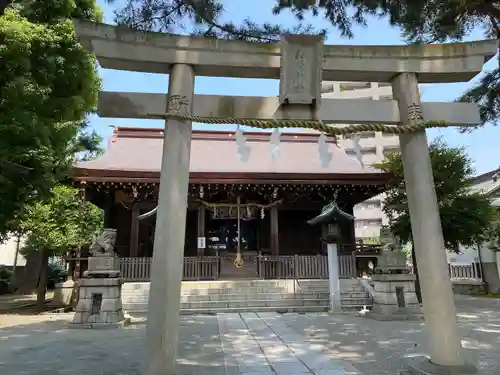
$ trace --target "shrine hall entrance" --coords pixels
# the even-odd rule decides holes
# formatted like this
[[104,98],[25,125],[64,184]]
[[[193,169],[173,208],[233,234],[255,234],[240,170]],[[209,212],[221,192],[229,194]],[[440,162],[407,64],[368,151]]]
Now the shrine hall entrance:
[[[220,267],[220,279],[234,280],[235,279],[254,279],[258,278],[258,265],[257,260],[259,251],[263,251],[259,245],[259,223],[261,219],[254,216],[247,216],[238,220],[238,215],[219,215],[208,220],[207,231],[207,247],[206,251],[207,255],[219,255],[221,260]],[[238,267],[234,264],[237,259],[241,260],[242,264]]]

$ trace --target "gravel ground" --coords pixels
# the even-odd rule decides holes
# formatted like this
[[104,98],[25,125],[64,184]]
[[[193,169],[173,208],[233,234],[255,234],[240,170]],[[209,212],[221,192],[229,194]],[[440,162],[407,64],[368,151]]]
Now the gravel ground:
[[[401,373],[405,357],[425,353],[425,340],[422,322],[380,322],[350,315],[249,313],[245,314],[220,314],[216,316],[182,316],[178,357],[179,375],[292,375],[296,374],[337,375],[397,375]],[[68,327],[72,314],[41,315],[0,315],[0,374],[33,375],[136,375],[141,373],[141,364],[144,358],[145,325],[135,325],[121,329],[72,329]],[[480,375],[500,375],[500,299],[457,297],[459,325],[464,347],[477,357]]]

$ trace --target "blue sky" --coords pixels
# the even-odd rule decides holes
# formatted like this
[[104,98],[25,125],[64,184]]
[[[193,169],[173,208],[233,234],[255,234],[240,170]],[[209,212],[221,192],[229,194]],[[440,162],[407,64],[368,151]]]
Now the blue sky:
[[[500,137],[500,127],[488,125],[469,134],[461,134],[454,128],[427,131],[430,139],[442,136],[449,145],[466,147],[470,156],[474,161],[477,174],[500,167],[500,148],[498,144]],[[200,94],[262,96],[278,95],[279,82],[275,80],[198,77],[195,83],[195,93]],[[387,45],[403,44],[399,31],[389,26],[387,20],[371,19],[367,28],[355,27],[355,39],[341,38],[338,32],[320,17],[309,20],[320,28],[329,29],[326,44]],[[114,91],[165,93],[168,88],[168,75],[161,75],[100,69],[100,75],[103,79],[105,91]],[[223,20],[231,20],[237,24],[248,17],[257,22],[277,22],[290,27],[297,22],[289,13],[274,17],[270,11],[274,0],[256,0],[248,1],[225,0],[227,11]],[[105,139],[112,135],[112,126],[163,127],[163,121],[101,118],[94,116],[91,120],[91,126]],[[452,101],[472,83],[445,84],[422,85],[422,101]],[[113,9],[119,6],[120,0],[111,6],[107,5],[104,0],[98,0],[99,5],[105,10],[105,23],[113,23]],[[230,126],[194,125],[199,129],[226,130],[235,128]],[[471,35],[471,39],[482,39],[481,31],[479,30]],[[490,67],[494,61],[485,67]]]

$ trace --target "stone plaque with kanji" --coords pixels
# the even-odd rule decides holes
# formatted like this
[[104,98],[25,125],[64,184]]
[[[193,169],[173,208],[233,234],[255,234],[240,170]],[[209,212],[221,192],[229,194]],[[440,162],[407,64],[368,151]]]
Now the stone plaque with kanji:
[[323,37],[317,36],[309,36],[285,35],[281,41],[280,92],[279,99],[281,104],[297,104],[318,105],[321,98],[321,88],[323,57]]

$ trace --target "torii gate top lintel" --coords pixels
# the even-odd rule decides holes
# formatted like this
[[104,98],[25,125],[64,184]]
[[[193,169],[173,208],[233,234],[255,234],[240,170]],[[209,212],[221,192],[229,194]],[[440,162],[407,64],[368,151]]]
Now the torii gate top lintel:
[[[172,64],[188,64],[194,67],[196,75],[201,76],[279,79],[280,75],[280,66],[281,52],[280,44],[265,44],[218,40],[213,38],[169,35],[162,33],[135,31],[124,27],[80,21],[75,21],[77,35],[85,46],[95,53],[102,67],[113,69],[157,73],[168,73]],[[351,45],[322,45],[322,79],[326,81],[342,81],[389,82],[397,73],[418,73],[419,83],[437,83],[467,81],[471,79],[481,71],[485,61],[497,53],[497,43],[494,39],[485,41],[431,45],[357,46]],[[298,40],[293,35],[291,39]]]

